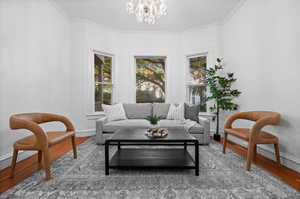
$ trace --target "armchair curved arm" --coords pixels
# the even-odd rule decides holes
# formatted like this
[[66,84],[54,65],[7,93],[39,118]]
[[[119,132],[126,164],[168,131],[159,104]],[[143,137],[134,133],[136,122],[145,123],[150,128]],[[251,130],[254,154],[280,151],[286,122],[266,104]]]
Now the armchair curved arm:
[[258,135],[258,134],[261,130],[264,127],[268,125],[275,125],[279,123],[280,121],[280,114],[277,114],[272,117],[268,117],[268,116],[262,118],[256,121],[256,122],[251,129],[251,133],[253,136]]
[[43,114],[42,118],[43,116],[42,120],[44,121],[38,123],[53,122],[60,122],[64,124],[66,128],[67,131],[74,131],[75,129],[72,123],[69,119],[64,116],[55,114],[47,113],[43,113],[42,116]]
[[248,119],[247,114],[247,112],[238,112],[240,113],[231,114],[233,115],[229,116],[225,123],[224,128],[232,128],[232,125],[235,120],[240,119]]
[[224,128],[232,128],[232,125],[235,120],[240,119],[244,119],[248,120],[255,121],[255,123],[250,130],[251,132],[251,138],[259,136],[259,133],[264,126],[269,125],[275,125],[279,123],[280,121],[280,114],[275,112],[265,111],[251,111],[247,112],[244,112],[236,113],[230,116],[227,120],[224,126]]
[[47,143],[48,143],[48,137],[46,133],[43,130],[37,123],[27,120],[19,118],[14,115],[10,117],[10,128],[13,129],[24,129],[28,130],[33,133],[36,137],[36,145],[43,145]]
[[56,122],[61,122],[65,125],[66,129],[66,131],[74,131],[74,127],[70,120],[65,117],[61,115],[54,114],[48,113],[24,113],[20,114],[16,114],[11,116],[10,119],[10,128],[13,129],[25,129],[30,131],[35,135],[37,140],[36,145],[44,145],[48,143],[48,137],[46,133],[44,131],[38,124],[42,123],[51,122],[58,121]]
[[74,127],[71,121],[64,116],[56,114],[48,113],[23,113],[21,114],[17,114],[12,116],[12,118],[21,119],[26,120],[24,121],[29,121],[33,122],[37,124],[57,121],[58,122],[62,122],[65,126],[67,131],[74,131]]

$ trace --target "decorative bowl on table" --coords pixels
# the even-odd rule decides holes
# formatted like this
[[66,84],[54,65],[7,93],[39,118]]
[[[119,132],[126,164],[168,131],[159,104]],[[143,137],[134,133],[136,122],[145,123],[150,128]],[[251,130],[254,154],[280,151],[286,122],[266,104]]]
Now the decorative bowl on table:
[[147,136],[151,138],[162,138],[167,136],[168,134],[168,130],[164,128],[149,128],[146,133],[146,137]]

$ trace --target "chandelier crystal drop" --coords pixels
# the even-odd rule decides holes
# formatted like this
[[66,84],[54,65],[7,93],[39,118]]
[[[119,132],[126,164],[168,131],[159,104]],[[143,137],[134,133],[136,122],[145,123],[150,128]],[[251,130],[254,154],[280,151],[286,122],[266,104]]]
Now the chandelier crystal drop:
[[138,21],[143,23],[150,24],[156,24],[158,19],[162,16],[166,15],[167,13],[167,9],[166,5],[163,0],[128,0],[127,5],[126,3],[127,8],[127,12],[132,15],[135,15]]

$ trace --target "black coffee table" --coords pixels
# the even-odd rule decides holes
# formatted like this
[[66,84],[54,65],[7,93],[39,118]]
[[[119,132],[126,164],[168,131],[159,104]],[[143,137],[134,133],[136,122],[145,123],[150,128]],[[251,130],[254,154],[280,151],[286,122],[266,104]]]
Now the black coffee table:
[[[105,174],[109,176],[109,169],[118,169],[125,168],[129,169],[136,168],[144,168],[185,169],[195,169],[195,175],[199,176],[199,145],[198,140],[189,134],[182,130],[169,130],[168,135],[163,138],[150,138],[145,135],[146,129],[121,129],[115,133],[112,137],[106,140],[105,145]],[[113,145],[117,145],[118,149],[110,159],[109,156],[109,147]],[[187,150],[187,146],[192,144],[195,148],[194,159]],[[161,148],[145,148],[150,145],[153,146],[159,146],[166,145],[169,147]],[[138,148],[128,147],[128,145],[139,146]],[[178,147],[171,147],[176,146]]]

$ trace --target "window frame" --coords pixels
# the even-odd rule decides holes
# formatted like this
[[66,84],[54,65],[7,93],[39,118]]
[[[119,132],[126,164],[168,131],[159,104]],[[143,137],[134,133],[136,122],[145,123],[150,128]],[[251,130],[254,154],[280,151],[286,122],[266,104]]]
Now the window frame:
[[133,77],[134,85],[134,93],[133,98],[134,96],[133,102],[136,103],[137,103],[136,98],[137,89],[136,78],[137,80],[136,75],[137,66],[136,59],[139,58],[163,58],[165,61],[165,97],[165,101],[164,103],[168,102],[168,74],[168,56],[166,55],[157,55],[141,54],[143,55],[136,53],[138,54],[133,55],[132,58],[132,64],[134,65],[133,69],[134,79]]
[[[96,84],[98,85],[102,84],[103,85],[110,85],[112,86],[111,101],[112,105],[115,101],[115,61],[115,55],[111,53],[106,52],[93,49],[92,52],[92,56],[91,73],[92,79],[91,83],[92,91],[92,113],[95,114],[100,114],[104,111],[96,111],[95,108],[95,90]],[[95,54],[97,54],[103,56],[110,57],[111,59],[112,64],[111,65],[111,83],[107,83],[103,81],[101,82],[96,82],[95,79],[95,67],[94,58]]]
[[[206,68],[208,68],[209,60],[209,56],[208,52],[200,52],[202,53],[197,53],[186,55],[185,61],[186,59],[186,65],[185,69],[186,73],[185,78],[185,95],[186,103],[188,103],[189,104],[191,100],[190,99],[190,89],[192,89],[194,87],[206,85],[203,83],[193,83],[189,81],[190,77],[190,59],[200,57],[206,57]],[[206,103],[206,113],[208,110],[207,108],[208,104],[209,103]],[[206,95],[208,94],[208,90],[206,87]],[[203,112],[202,110],[201,112]]]

